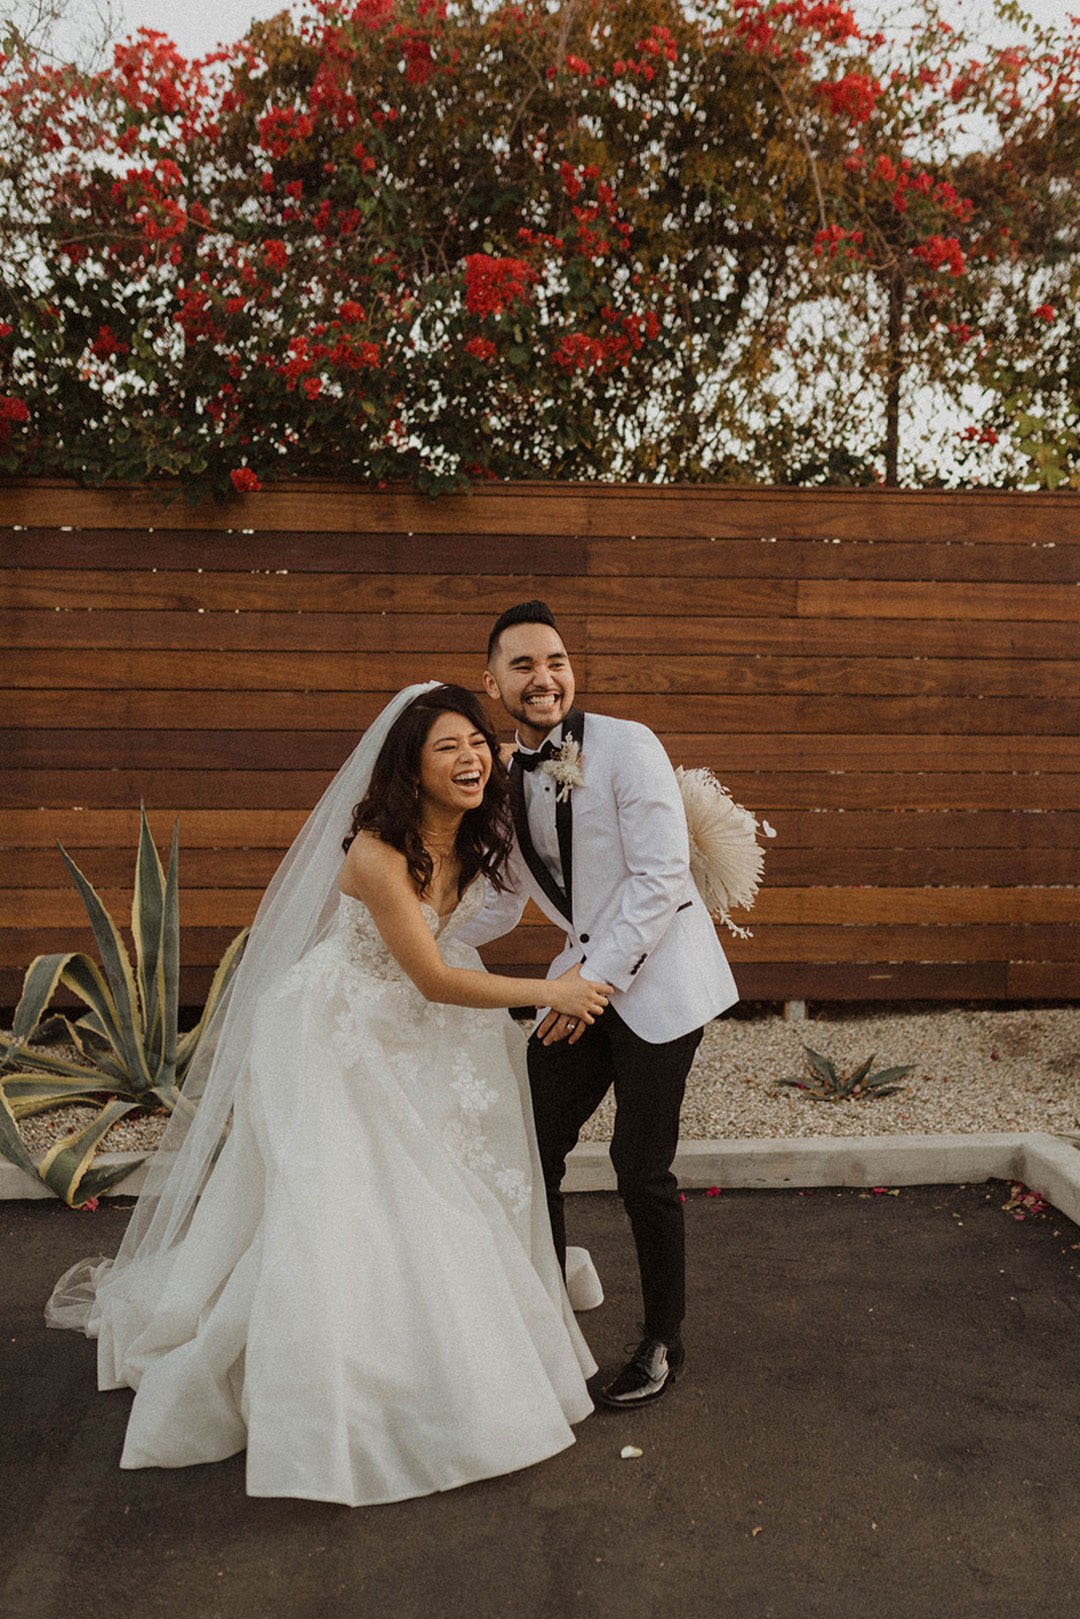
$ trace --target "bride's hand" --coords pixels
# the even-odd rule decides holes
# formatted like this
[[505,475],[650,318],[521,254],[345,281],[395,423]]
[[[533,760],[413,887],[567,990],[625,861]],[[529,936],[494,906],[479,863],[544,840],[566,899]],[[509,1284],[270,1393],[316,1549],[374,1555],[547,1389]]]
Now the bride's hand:
[[[591,1024],[603,1013],[614,990],[610,984],[589,981],[581,977],[580,964],[576,965],[548,983],[548,1003],[554,1013],[560,1014],[572,1023],[567,1033],[580,1033],[583,1025]],[[543,1036],[549,1024],[548,1018],[537,1032]]]

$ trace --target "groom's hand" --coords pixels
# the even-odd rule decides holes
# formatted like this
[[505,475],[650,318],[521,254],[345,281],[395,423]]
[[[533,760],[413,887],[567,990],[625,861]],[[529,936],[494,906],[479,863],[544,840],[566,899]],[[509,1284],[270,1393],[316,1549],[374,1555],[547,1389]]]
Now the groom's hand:
[[538,1040],[546,1046],[565,1039],[572,1044],[581,1038],[587,1026],[585,1022],[550,1010],[535,1032]]

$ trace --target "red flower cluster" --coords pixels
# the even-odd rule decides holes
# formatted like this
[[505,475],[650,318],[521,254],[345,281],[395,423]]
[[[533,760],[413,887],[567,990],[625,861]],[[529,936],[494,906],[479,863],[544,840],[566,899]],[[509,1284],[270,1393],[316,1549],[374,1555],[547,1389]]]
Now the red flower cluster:
[[676,41],[670,31],[662,25],[654,25],[646,38],[637,42],[636,47],[639,54],[636,58],[617,58],[612,65],[612,75],[619,78],[627,75],[640,78],[647,83],[652,82],[655,77],[657,60],[661,58],[670,64],[677,61],[678,53]]
[[1053,305],[1043,303],[1036,307],[1032,312],[1034,317],[1049,323],[1053,322],[1056,317],[1056,311]]
[[115,355],[122,355],[130,352],[130,345],[124,342],[118,341],[110,326],[102,325],[99,329],[98,336],[91,345],[91,354],[100,359],[105,359]]
[[892,201],[899,212],[908,212],[908,192],[931,197],[943,212],[964,222],[970,219],[975,208],[971,199],[960,195],[948,181],[937,181],[925,170],[913,175],[911,160],[902,158],[898,167],[889,156],[883,154],[877,157],[871,177],[895,188]]
[[15,424],[26,422],[29,418],[29,410],[24,400],[13,396],[0,395],[0,445],[8,439]]
[[932,269],[947,268],[950,275],[955,277],[963,274],[966,268],[966,261],[958,240],[954,237],[946,238],[934,233],[924,242],[917,245],[912,249],[913,256],[922,260]]
[[[825,41],[841,42],[862,37],[851,10],[830,0],[761,0],[734,0],[734,8],[739,17],[734,30],[750,53],[776,59],[782,57],[793,25],[796,40],[800,29],[812,31]],[[805,53],[796,46],[791,53],[796,60],[805,61]]]
[[855,124],[865,123],[873,113],[881,88],[879,81],[861,73],[849,72],[837,81],[821,80],[816,86],[817,93],[828,102],[831,112],[838,117],[845,117]]
[[832,261],[841,251],[846,259],[856,259],[863,256],[864,233],[860,230],[847,230],[834,223],[817,232],[814,239],[813,254],[818,257],[825,255]]
[[466,351],[476,359],[482,362],[489,362],[494,359],[497,351],[494,342],[487,338],[479,336],[475,336],[466,341],[464,346]]
[[988,445],[996,445],[1000,438],[994,428],[986,427],[981,428],[976,425],[970,425],[959,435],[963,441],[972,442]]
[[264,262],[268,268],[280,272],[286,268],[288,261],[288,250],[284,241],[280,239],[269,239],[263,245],[263,256]]
[[659,319],[651,309],[643,315],[633,314],[623,315],[609,305],[601,308],[601,318],[616,330],[597,336],[577,332],[564,335],[552,353],[552,363],[566,373],[582,372],[609,373],[626,364],[633,353],[640,349],[646,339],[655,339],[660,333]]
[[230,474],[230,479],[234,488],[238,493],[255,492],[261,489],[261,481],[251,467],[243,466],[233,470]]
[[269,152],[272,158],[279,159],[285,157],[295,143],[308,139],[314,131],[314,122],[308,114],[298,114],[291,108],[271,110],[256,121],[260,147]]
[[528,300],[530,289],[537,275],[525,261],[508,257],[494,257],[483,253],[467,256],[465,263],[465,297],[468,313],[482,317],[500,316],[505,308]]

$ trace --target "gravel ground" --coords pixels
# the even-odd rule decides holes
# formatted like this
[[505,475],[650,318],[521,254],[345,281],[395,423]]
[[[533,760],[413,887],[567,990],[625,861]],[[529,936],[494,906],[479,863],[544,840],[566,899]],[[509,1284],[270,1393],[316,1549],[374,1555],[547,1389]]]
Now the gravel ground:
[[[941,1009],[926,1011],[824,1011],[803,1022],[786,1022],[776,1014],[725,1018],[707,1027],[687,1088],[682,1131],[684,1139],[736,1138],[787,1138],[804,1136],[1043,1130],[1060,1134],[1080,1134],[1080,1006],[996,1011]],[[834,1059],[843,1073],[874,1051],[878,1066],[915,1065],[900,1091],[889,1097],[834,1103],[816,1102],[776,1082],[802,1070],[802,1040]],[[72,1107],[21,1122],[21,1131],[35,1152],[94,1117],[92,1108]],[[106,1137],[105,1151],[146,1151],[157,1143],[165,1122],[163,1117],[121,1120]],[[586,1127],[584,1140],[610,1139],[614,1105],[610,1097]]]
[[[1064,1134],[1080,1133],[1080,1007],[994,1011],[952,1009],[863,1013],[832,1010],[802,1022],[786,1022],[778,1015],[721,1019],[707,1027],[687,1088],[682,1118],[683,1139],[746,1138],[1033,1130]],[[834,1103],[814,1101],[776,1081],[803,1072],[802,1041],[833,1059],[842,1073],[875,1052],[877,1067],[914,1065],[901,1090],[892,1096]],[[614,1108],[610,1096],[588,1125],[586,1139],[610,1139]]]

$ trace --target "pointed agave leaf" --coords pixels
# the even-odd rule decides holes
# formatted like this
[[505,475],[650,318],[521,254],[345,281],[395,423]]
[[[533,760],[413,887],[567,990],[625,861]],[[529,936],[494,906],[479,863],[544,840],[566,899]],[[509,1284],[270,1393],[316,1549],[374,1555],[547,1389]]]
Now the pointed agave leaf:
[[160,976],[162,952],[162,931],[165,897],[165,876],[149,828],[144,804],[140,808],[140,833],[135,870],[135,882],[132,900],[131,927],[135,950],[136,973],[142,1012],[144,1042],[148,1051],[150,1069],[156,1073],[159,1067],[159,1057],[162,1001]]
[[875,1059],[874,1054],[873,1053],[850,1074],[848,1083],[853,1087],[861,1082],[865,1080],[871,1069],[873,1063]]
[[81,953],[72,956],[61,977],[64,985],[78,995],[91,1010],[79,1019],[76,1025],[103,1039],[127,1072],[127,1055],[122,1037],[120,1013],[101,969],[91,957]]
[[915,1065],[906,1065],[883,1069],[872,1076],[871,1083],[877,1087],[884,1083],[902,1078],[911,1073]]
[[79,1184],[79,1192],[82,1202],[102,1196],[114,1186],[131,1175],[146,1162],[145,1157],[132,1162],[127,1162],[123,1164],[92,1167],[85,1173]]
[[25,975],[20,1000],[13,1017],[12,1034],[16,1042],[27,1040],[35,1030],[56,989],[65,968],[75,952],[37,956],[31,963]]
[[168,874],[164,885],[159,973],[159,1002],[162,1020],[161,1063],[155,1076],[155,1083],[170,1086],[175,1082],[177,1065],[180,933],[178,857],[178,820],[173,827]]
[[140,1104],[115,1099],[106,1104],[96,1118],[72,1135],[63,1137],[49,1149],[37,1169],[38,1176],[72,1208],[91,1194],[80,1195],[80,1184],[100,1143],[112,1125]]
[[18,1130],[14,1116],[2,1089],[0,1089],[0,1156],[10,1162],[36,1179],[37,1170],[32,1158]]
[[104,1074],[96,1064],[81,1065],[63,1058],[44,1053],[38,1053],[31,1049],[18,1053],[17,1058],[19,1069],[0,1074],[0,1085],[5,1084],[9,1078],[17,1077],[18,1073],[41,1074],[75,1078],[96,1078],[98,1090],[113,1089],[111,1082],[113,1076]]
[[137,992],[130,961],[119,932],[94,889],[61,845],[60,852],[80,894],[88,914],[117,1011],[122,1054],[127,1062],[133,1083],[150,1081],[138,1028]]
[[832,1088],[837,1085],[838,1077],[833,1062],[828,1058],[804,1044],[804,1049],[809,1067],[814,1074]]
[[68,1105],[89,1096],[97,1096],[110,1088],[104,1083],[101,1074],[88,1073],[82,1078],[41,1075],[37,1073],[15,1073],[4,1076],[0,1088],[8,1102],[12,1113],[17,1119],[41,1113],[53,1108]]
[[200,1041],[240,961],[250,930],[246,927],[231,941],[219,963],[198,1023],[195,1027],[179,1038],[177,1049],[177,1075],[182,1082]]
[[128,1076],[122,1063],[117,1060],[112,1045],[97,1034],[82,1027],[83,1019],[74,1025],[64,1018],[68,1040],[75,1047],[86,1066],[95,1069],[105,1078],[118,1081],[123,1085],[128,1084]]

